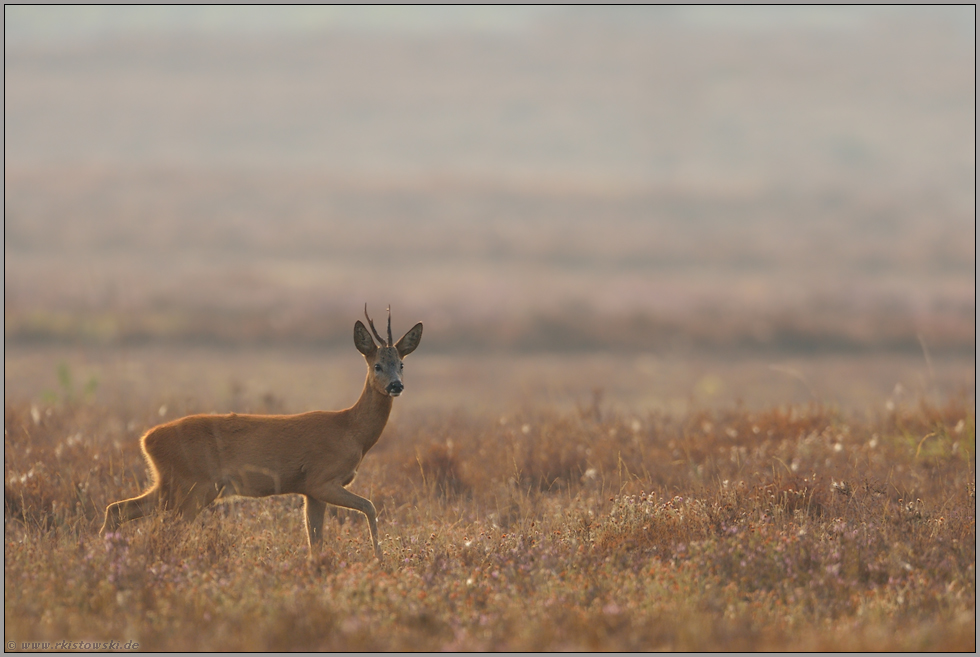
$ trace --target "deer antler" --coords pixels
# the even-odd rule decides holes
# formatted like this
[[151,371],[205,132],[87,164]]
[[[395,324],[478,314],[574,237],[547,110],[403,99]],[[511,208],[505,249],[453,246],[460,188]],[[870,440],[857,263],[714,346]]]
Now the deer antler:
[[[368,315],[367,309],[367,305],[365,302],[365,316],[367,320],[371,330],[374,336],[378,342],[381,346],[385,346],[385,342],[378,333],[376,329],[372,319]],[[390,346],[390,306],[389,309],[389,341],[388,346]]]
[[387,346],[393,346],[393,340],[391,328],[391,322],[390,303],[387,308],[388,316],[387,331],[388,339]]

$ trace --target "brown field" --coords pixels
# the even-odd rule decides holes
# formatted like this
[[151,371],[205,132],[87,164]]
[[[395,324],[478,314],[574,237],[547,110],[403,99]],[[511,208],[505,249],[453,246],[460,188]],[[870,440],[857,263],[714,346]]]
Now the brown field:
[[[4,635],[8,651],[51,649],[58,641],[137,643],[143,650],[408,650],[976,651],[975,403],[976,381],[975,11],[970,8],[604,8],[484,9],[442,15],[412,8],[84,8],[5,6],[4,331]],[[149,482],[137,441],[153,425],[194,412],[287,413],[348,407],[361,389],[365,370],[350,335],[366,301],[376,319],[390,303],[396,333],[424,321],[422,345],[406,360],[406,391],[351,487],[379,509],[384,561],[374,561],[365,518],[345,512],[327,516],[323,549],[309,559],[300,498],[229,499],[185,524],[162,512],[98,536],[107,503],[138,494]]]
[[[299,408],[249,385],[178,395],[164,392],[197,362],[210,375],[235,372],[228,356],[222,373],[212,360],[142,362],[154,384],[109,393],[65,365],[46,401],[5,403],[5,639],[13,642],[130,640],[149,650],[975,650],[975,417],[972,395],[946,397],[939,405],[911,392],[863,412],[815,402],[762,407],[697,404],[681,412],[616,410],[615,396],[582,396],[564,409],[528,388],[523,403],[498,402],[495,412],[426,403],[425,383],[442,377],[421,349],[409,359],[409,386],[379,444],[368,455],[352,488],[374,500],[380,515],[384,562],[374,561],[364,519],[343,513],[327,520],[323,550],[308,560],[300,497],[231,500],[215,505],[188,525],[162,515],[131,523],[103,539],[97,533],[107,503],[135,494],[147,485],[147,472],[136,440],[147,426],[185,413],[233,408],[267,413]],[[313,372],[293,364],[299,374],[298,391]],[[457,369],[443,385],[458,387]]]

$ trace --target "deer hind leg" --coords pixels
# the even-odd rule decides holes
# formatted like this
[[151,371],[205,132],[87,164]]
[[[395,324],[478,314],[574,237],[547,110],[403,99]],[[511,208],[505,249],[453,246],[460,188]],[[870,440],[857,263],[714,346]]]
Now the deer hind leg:
[[161,507],[176,510],[179,516],[186,520],[190,520],[197,516],[203,508],[210,504],[218,495],[219,491],[210,487],[193,485],[181,486],[161,482],[153,488],[138,497],[124,500],[111,504],[107,507],[104,524],[100,531],[101,535],[117,529],[120,524],[146,516]]
[[314,549],[322,542],[322,529],[325,517],[326,503],[309,496],[304,496],[304,507],[306,523],[306,527],[311,555],[312,556]]
[[381,561],[382,555],[378,540],[377,513],[375,507],[372,502],[351,492],[339,485],[330,485],[319,488],[310,496],[322,503],[326,503],[359,511],[366,515],[369,523],[371,536],[376,557]]
[[199,482],[186,487],[181,495],[175,499],[173,505],[181,518],[185,521],[190,521],[197,517],[203,509],[209,505],[220,495],[221,491],[216,485]]
[[124,500],[108,505],[106,511],[104,524],[100,531],[100,535],[116,530],[121,523],[137,519],[149,514],[153,510],[158,507],[160,499],[159,489],[155,487],[135,498]]

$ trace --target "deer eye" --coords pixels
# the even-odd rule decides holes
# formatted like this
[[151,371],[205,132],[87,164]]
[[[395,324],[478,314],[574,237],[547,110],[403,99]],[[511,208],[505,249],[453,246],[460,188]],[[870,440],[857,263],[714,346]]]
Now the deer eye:
[[402,363],[399,364],[399,369],[402,370],[404,369],[404,364]]
[[382,366],[379,364],[375,364],[374,368],[376,372],[379,372],[379,374],[382,370]]

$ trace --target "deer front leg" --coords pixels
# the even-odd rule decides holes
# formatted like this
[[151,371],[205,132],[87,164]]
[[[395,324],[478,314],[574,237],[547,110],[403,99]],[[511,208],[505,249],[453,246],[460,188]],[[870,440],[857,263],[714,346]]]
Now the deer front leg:
[[[377,514],[375,507],[372,502],[349,491],[338,484],[319,486],[319,488],[309,496],[323,503],[327,503],[337,506],[356,510],[364,513],[367,517],[375,553],[378,560],[383,559],[378,539]],[[320,517],[321,525],[323,520],[323,515],[321,512]]]
[[304,496],[304,507],[309,546],[311,557],[322,540],[322,528],[324,521],[326,503],[308,496]]

